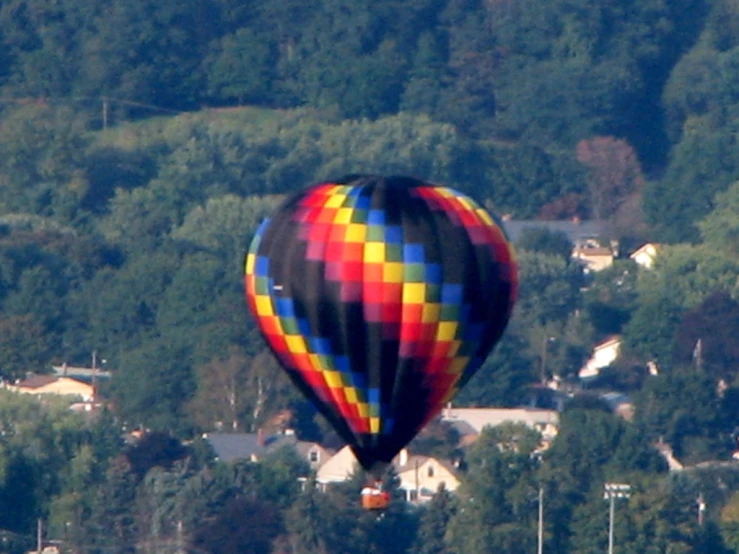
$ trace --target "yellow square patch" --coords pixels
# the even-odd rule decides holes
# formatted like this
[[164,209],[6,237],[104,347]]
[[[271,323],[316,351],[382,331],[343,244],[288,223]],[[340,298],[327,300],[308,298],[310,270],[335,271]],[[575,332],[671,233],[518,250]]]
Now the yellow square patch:
[[246,259],[245,266],[245,273],[248,275],[252,274],[254,270],[255,262],[256,257],[255,254],[248,254]]
[[307,352],[305,341],[302,336],[292,335],[288,335],[284,337],[284,339],[291,353],[300,354]]
[[329,196],[324,204],[324,207],[329,208],[339,208],[343,205],[346,195],[338,193],[334,193]]
[[334,223],[341,224],[349,224],[351,221],[352,214],[354,210],[353,208],[345,207],[340,207],[337,211],[334,217]]
[[425,300],[426,290],[426,283],[404,283],[402,290],[402,300],[404,304],[423,304]]
[[358,400],[357,396],[357,392],[356,388],[352,387],[346,387],[344,390],[347,401],[351,403],[356,404]]
[[274,315],[272,302],[270,297],[265,295],[258,295],[255,300],[257,314],[260,316]]
[[358,224],[349,224],[346,229],[345,238],[346,242],[356,243],[360,243],[365,241],[366,236],[367,232],[367,226],[364,224]]
[[343,383],[339,372],[335,371],[325,371],[323,374],[326,381],[329,387],[333,389],[336,388],[343,388]]
[[488,214],[486,210],[481,209],[477,209],[476,212],[478,216],[483,222],[489,226],[493,226],[494,222],[490,215]]
[[452,341],[454,338],[457,330],[458,322],[450,322],[444,321],[439,323],[437,330],[437,340],[446,341]]
[[404,279],[404,274],[403,263],[399,262],[391,262],[383,264],[383,282],[390,283],[402,283]]
[[364,251],[364,263],[380,263],[384,262],[385,258],[385,244],[378,242],[369,242],[365,244]]
[[370,420],[370,432],[374,434],[375,434],[379,433],[380,429],[380,418],[378,417],[371,417]]

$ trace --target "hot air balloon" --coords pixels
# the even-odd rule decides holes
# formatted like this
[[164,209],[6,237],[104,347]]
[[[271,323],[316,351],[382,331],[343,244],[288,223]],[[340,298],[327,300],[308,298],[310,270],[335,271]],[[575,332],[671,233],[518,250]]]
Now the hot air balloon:
[[353,450],[361,467],[377,478],[404,446],[441,410],[475,373],[503,333],[513,308],[517,286],[517,270],[513,250],[500,224],[474,200],[455,190],[408,177],[353,175],[336,181],[317,184],[292,195],[259,228],[246,255],[245,280],[247,303],[265,340],[297,387],[308,397]]

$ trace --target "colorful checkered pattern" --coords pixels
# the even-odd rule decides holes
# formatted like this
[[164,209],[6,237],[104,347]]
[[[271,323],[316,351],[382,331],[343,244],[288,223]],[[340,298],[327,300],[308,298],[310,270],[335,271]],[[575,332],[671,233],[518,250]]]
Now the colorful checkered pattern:
[[[430,409],[428,417],[432,417],[456,392],[465,371],[475,371],[487,353],[479,351],[485,339],[487,321],[471,321],[472,306],[465,299],[465,283],[460,280],[449,281],[442,260],[432,255],[424,242],[409,241],[401,221],[391,215],[391,206],[377,206],[368,187],[327,183],[310,188],[289,209],[290,222],[304,257],[300,264],[319,264],[323,280],[335,286],[340,303],[360,306],[364,324],[380,326],[382,340],[397,346],[397,364],[420,376]],[[321,336],[282,284],[275,281],[270,252],[262,253],[261,242],[270,224],[265,222],[258,231],[247,256],[245,272],[248,303],[266,339],[285,367],[309,387],[319,400],[338,412],[354,435],[380,435],[392,433],[397,415],[377,383],[372,386],[362,368],[353,368],[348,355],[338,351],[328,336]],[[501,228],[489,214],[471,199],[451,189],[425,184],[409,188],[408,195],[426,212],[450,221],[452,226],[464,229],[470,243],[487,251],[498,267],[498,278],[506,282],[510,293],[504,304],[505,320],[513,304],[517,280],[516,267],[511,248]],[[394,379],[393,368],[388,368],[389,377]]]

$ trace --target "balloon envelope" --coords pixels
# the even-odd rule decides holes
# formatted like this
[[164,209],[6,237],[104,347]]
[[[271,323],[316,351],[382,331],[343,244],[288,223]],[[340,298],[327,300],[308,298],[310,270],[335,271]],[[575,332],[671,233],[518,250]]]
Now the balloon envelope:
[[444,407],[477,370],[500,337],[510,317],[517,289],[517,268],[510,243],[497,221],[474,201],[460,192],[407,177],[351,176],[338,181],[314,185],[290,197],[257,231],[245,260],[246,301],[266,341],[292,379],[353,449],[363,468],[376,474]]

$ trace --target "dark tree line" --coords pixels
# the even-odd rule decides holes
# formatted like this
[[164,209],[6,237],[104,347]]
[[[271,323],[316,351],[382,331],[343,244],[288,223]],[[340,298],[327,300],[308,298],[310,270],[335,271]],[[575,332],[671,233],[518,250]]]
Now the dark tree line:
[[[65,434],[43,417],[42,447],[3,439],[0,528],[28,536],[38,516],[53,518],[57,537],[67,528],[78,544],[101,545],[112,536],[124,552],[139,531],[151,542],[176,540],[180,518],[191,545],[220,544],[215,538],[234,525],[234,514],[259,504],[265,514],[245,527],[261,529],[248,549],[274,548],[297,552],[335,552],[349,539],[355,551],[386,552],[380,538],[401,529],[418,529],[391,542],[402,552],[472,552],[488,542],[503,550],[534,524],[527,503],[538,479],[552,489],[553,523],[546,541],[559,552],[588,552],[602,547],[601,480],[635,475],[637,516],[620,524],[635,553],[657,544],[689,553],[716,547],[711,528],[696,529],[684,507],[697,491],[693,482],[666,479],[647,445],[663,439],[685,463],[727,458],[736,445],[737,323],[739,172],[734,143],[737,13],[729,0],[616,3],[452,0],[280,2],[96,2],[2,0],[0,15],[0,377],[12,380],[59,363],[86,364],[94,350],[106,359],[114,377],[101,392],[120,420]],[[251,432],[287,408],[301,436],[328,442],[336,439],[278,371],[245,311],[241,280],[243,254],[257,224],[286,194],[311,182],[357,171],[417,174],[467,191],[501,214],[530,219],[605,218],[604,244],[619,239],[623,257],[647,240],[664,244],[651,272],[621,258],[609,270],[589,276],[569,256],[572,246],[564,236],[535,231],[520,240],[521,287],[518,308],[503,341],[458,399],[461,404],[513,406],[528,402],[541,375],[570,383],[598,341],[617,333],[625,340],[622,355],[593,388],[631,392],[637,411],[632,424],[620,422],[590,403],[563,417],[562,437],[541,469],[494,446],[470,460],[489,480],[470,472],[466,488],[486,490],[501,503],[471,510],[445,494],[415,518],[399,512],[381,524],[349,509],[355,491],[338,490],[328,498],[291,489],[295,467],[286,461],[278,478],[249,466],[215,470],[203,461],[183,467],[124,455],[116,434],[123,423],[186,438],[220,425]],[[714,490],[717,509],[709,514],[730,546],[737,543],[731,501]],[[440,455],[450,452],[449,437],[437,429],[420,444]],[[32,417],[13,407],[3,430]],[[678,526],[673,537],[654,529],[665,518]],[[489,536],[474,535],[484,521]],[[190,501],[192,513],[174,514]]]

